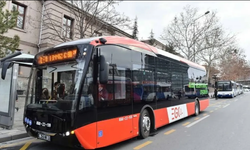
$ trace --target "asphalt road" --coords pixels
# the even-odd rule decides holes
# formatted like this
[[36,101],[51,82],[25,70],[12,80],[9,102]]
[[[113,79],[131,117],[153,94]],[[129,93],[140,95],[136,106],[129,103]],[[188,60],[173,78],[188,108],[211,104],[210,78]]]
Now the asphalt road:
[[[182,150],[182,149],[189,150],[234,150],[238,149],[243,150],[250,150],[250,133],[249,135],[250,127],[250,92],[233,98],[213,100],[215,99],[210,99],[210,106],[197,117],[192,116],[181,120],[166,126],[159,129],[157,134],[146,139],[141,140],[136,138],[111,146],[101,149],[102,150],[130,150],[136,149],[147,150],[161,149]],[[0,144],[0,149],[5,150],[52,150],[72,150],[71,148],[63,147],[56,145],[51,144],[43,141],[31,138],[19,139],[21,140],[12,141]]]

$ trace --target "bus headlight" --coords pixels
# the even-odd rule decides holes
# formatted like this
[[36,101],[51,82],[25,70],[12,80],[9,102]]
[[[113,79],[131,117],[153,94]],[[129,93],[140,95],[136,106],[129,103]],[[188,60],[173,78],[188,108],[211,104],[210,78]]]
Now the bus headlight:
[[32,122],[33,121],[29,120],[29,124],[31,127],[32,123]]
[[65,135],[68,136],[70,135],[70,132],[68,130]]
[[70,131],[64,132],[66,133],[62,135],[64,136],[70,136],[70,134],[74,134],[74,133],[73,129],[70,133]]

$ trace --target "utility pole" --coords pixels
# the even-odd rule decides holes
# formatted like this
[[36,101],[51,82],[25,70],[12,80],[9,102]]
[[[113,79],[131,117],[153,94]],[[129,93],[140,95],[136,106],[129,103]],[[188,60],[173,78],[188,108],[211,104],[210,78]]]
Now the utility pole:
[[196,62],[196,58],[195,60],[196,54],[196,39],[195,34],[196,30],[195,32],[196,28],[195,24],[196,26],[195,22],[196,23],[197,20],[206,15],[211,12],[209,11],[206,12],[201,16],[193,20],[195,21],[193,21],[194,27],[194,48],[193,57],[193,61]]

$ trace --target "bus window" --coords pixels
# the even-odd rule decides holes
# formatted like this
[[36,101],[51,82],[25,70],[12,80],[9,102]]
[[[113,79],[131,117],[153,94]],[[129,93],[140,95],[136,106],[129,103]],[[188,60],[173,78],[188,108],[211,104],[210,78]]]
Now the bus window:
[[81,100],[80,98],[79,110],[82,110],[93,106],[94,104],[94,100],[93,93],[94,89],[92,88],[94,88],[93,81],[93,61],[90,61],[90,62],[86,76],[83,87],[82,86]]
[[120,105],[127,104],[131,103],[131,75],[130,71],[131,65],[129,62],[131,62],[131,51],[125,48],[122,48],[117,46],[103,45],[100,52],[105,58],[106,60],[110,65],[109,70],[109,76],[108,83],[106,84],[99,84],[99,98],[98,102],[100,107],[114,107]]

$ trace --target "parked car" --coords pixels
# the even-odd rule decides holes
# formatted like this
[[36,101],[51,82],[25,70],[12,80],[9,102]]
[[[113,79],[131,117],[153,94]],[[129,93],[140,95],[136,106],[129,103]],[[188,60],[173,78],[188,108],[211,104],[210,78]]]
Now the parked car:
[[244,89],[244,92],[249,92],[249,89]]

